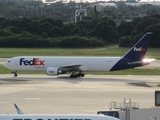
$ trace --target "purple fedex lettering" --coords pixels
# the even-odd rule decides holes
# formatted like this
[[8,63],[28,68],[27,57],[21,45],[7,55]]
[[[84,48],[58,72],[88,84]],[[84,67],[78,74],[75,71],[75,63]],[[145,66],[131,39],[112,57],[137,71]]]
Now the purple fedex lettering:
[[27,65],[34,66],[32,65],[37,66],[44,66],[44,60],[39,60],[39,58],[33,58],[33,60],[25,60],[25,58],[20,58],[20,65],[22,65],[29,66]]

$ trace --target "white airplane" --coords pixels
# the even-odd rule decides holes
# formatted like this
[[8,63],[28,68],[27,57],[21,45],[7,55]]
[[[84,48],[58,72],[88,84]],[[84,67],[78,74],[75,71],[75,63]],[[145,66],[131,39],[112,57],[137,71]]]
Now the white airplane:
[[92,115],[85,114],[87,115],[83,114],[85,115],[81,114],[0,114],[0,120],[119,120],[118,118],[112,117],[111,116],[91,114]]
[[[81,114],[82,115],[74,114],[49,114],[47,115],[41,114],[41,116],[44,116],[39,118],[40,114],[39,116],[38,114],[38,119],[34,118],[37,117],[37,115],[36,114],[32,114],[28,115],[26,113],[26,117],[24,114],[16,104],[14,104],[14,108],[15,107],[18,114],[19,115],[23,115],[19,118],[17,118],[17,115],[11,115],[7,114],[9,116],[15,117],[16,116],[17,119],[12,118],[11,120],[53,120],[51,119],[55,120],[59,120],[57,119],[62,120],[95,120],[93,119],[96,115],[96,120],[120,120],[118,119],[113,116],[109,117],[109,116],[106,117],[102,114],[94,115],[96,114],[83,114],[85,115]],[[1,116],[4,116],[3,120],[7,119],[8,120],[8,118],[4,117],[7,115],[0,115],[0,120],[1,120]],[[47,119],[43,119],[45,118],[47,117]],[[24,118],[27,117],[27,119]],[[32,116],[30,117],[27,116]]]
[[109,116],[101,114],[24,114],[16,104],[14,104],[14,106],[18,114],[0,114],[0,120],[118,120],[120,119],[113,117],[115,116]]
[[[47,75],[56,76],[60,74],[64,74],[68,72],[71,72],[70,78],[84,77],[84,73],[83,72],[87,71],[92,72],[96,72],[113,71],[122,70],[132,68],[139,67],[150,64],[150,61],[143,61],[146,52],[153,34],[153,33],[148,32],[123,56],[121,57],[62,57],[56,56],[52,57],[46,56],[22,56],[14,57],[6,61],[3,65],[7,68],[11,70],[15,77],[17,77],[17,71],[22,70],[31,70],[38,71],[42,70],[47,72],[46,73]],[[75,73],[78,72],[77,74]]]

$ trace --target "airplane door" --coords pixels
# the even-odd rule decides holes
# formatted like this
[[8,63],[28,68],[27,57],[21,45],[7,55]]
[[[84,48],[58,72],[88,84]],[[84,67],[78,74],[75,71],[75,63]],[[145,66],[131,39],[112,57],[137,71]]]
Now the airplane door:
[[20,68],[19,63],[19,59],[15,59],[14,69],[17,70],[21,69]]
[[19,62],[17,58],[15,61],[15,64],[17,67]]

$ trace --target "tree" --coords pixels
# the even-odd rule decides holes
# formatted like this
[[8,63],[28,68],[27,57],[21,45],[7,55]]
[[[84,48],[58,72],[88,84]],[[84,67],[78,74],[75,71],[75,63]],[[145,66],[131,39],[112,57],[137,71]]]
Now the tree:
[[121,37],[119,40],[119,47],[127,47],[131,46],[131,37],[129,36],[125,37]]
[[42,36],[44,38],[48,38],[48,34],[47,33],[43,33]]
[[93,36],[94,34],[98,37],[102,38],[107,42],[105,43],[111,42],[109,43],[113,43],[112,39],[113,41],[113,28],[109,23],[107,20],[102,20],[104,21],[100,21],[96,26],[95,29],[92,34]]
[[117,29],[121,36],[126,36],[130,35],[134,28],[131,22],[127,22],[123,21],[121,23],[117,28]]
[[63,36],[63,32],[62,32],[61,28],[57,27],[53,27],[52,30],[52,37],[58,37]]

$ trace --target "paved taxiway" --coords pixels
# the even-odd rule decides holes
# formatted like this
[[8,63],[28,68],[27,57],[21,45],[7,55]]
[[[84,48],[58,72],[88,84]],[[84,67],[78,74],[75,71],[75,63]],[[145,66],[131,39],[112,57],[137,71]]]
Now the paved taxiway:
[[0,58],[0,65],[1,65],[9,59],[10,58]]
[[109,104],[111,101],[122,102],[124,98],[128,99],[131,98],[133,102],[137,102],[140,104],[140,108],[149,107],[154,106],[154,94],[155,90],[160,90],[160,88],[155,86],[160,83],[160,76],[149,76],[115,75],[87,75],[83,78],[71,79],[66,75],[57,77],[42,75],[31,75],[29,74],[25,75],[19,74],[17,78],[14,78],[12,74],[0,74],[0,114],[4,113],[16,113],[12,103],[17,103],[24,113],[85,113],[83,114],[91,113],[95,113],[99,110],[109,110]]

